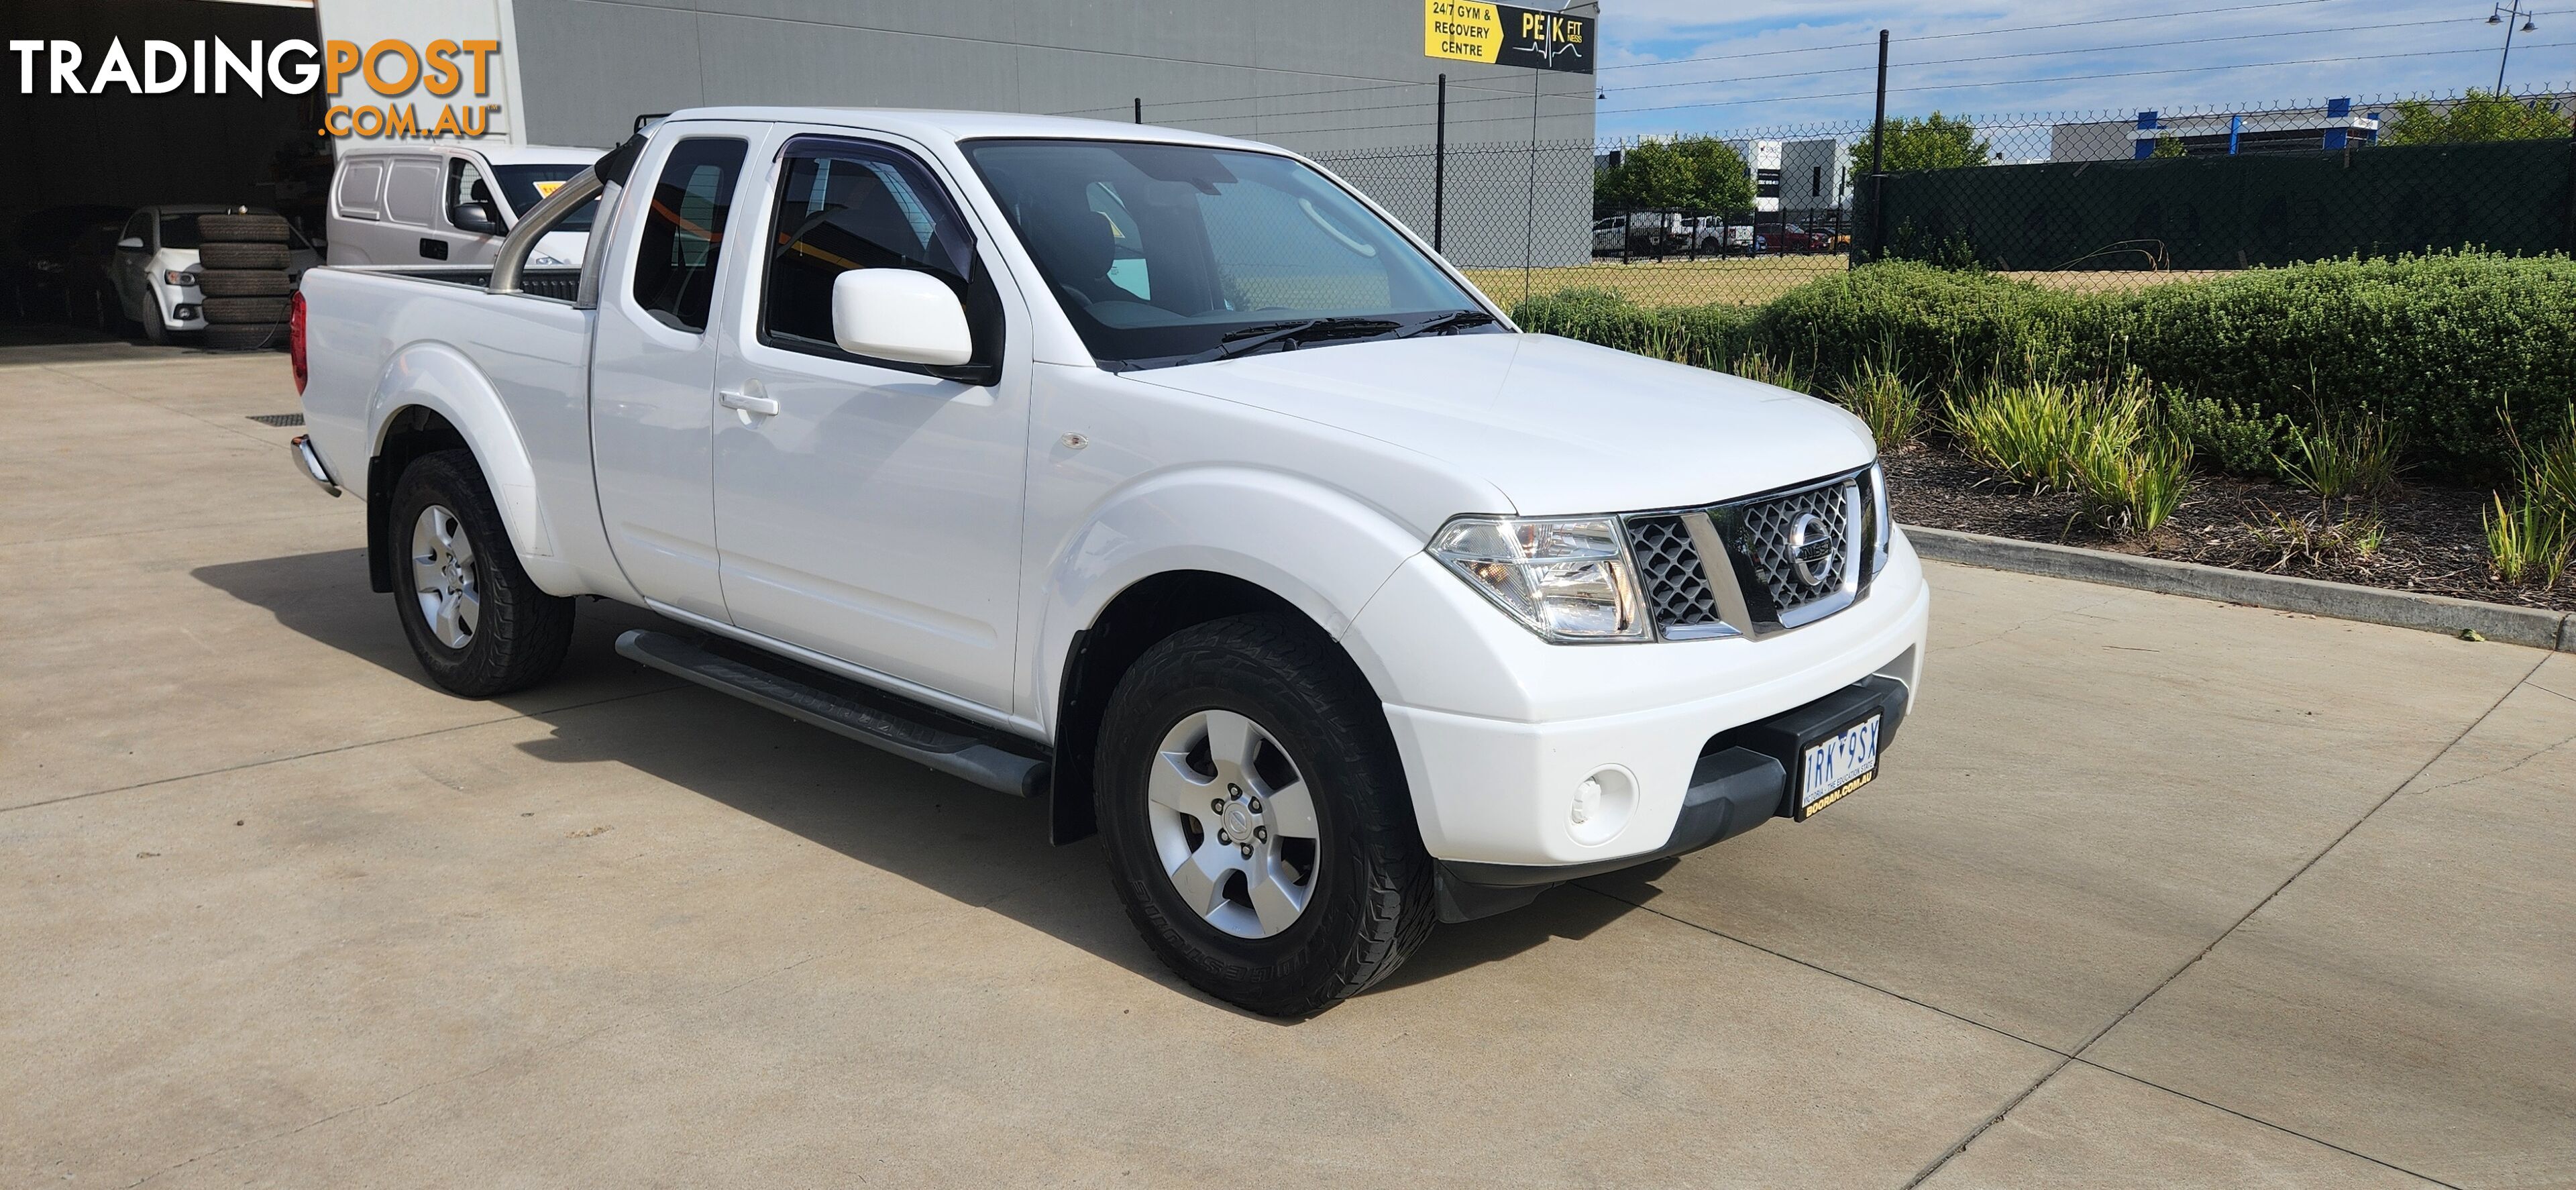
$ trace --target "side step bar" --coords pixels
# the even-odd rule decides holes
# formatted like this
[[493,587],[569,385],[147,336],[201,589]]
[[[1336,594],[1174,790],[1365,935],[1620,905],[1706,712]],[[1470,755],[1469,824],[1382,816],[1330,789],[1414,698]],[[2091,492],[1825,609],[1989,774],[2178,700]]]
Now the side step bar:
[[1035,797],[1047,791],[1049,762],[1007,751],[977,738],[920,722],[712,652],[672,635],[644,630],[628,630],[615,642],[618,652],[635,661],[894,754],[977,785],[1016,796]]

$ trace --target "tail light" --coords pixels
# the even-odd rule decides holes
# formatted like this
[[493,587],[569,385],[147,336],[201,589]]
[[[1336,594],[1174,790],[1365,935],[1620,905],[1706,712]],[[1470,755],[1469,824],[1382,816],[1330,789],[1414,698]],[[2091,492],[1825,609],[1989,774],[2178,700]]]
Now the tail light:
[[296,388],[299,396],[305,391],[308,377],[306,344],[307,317],[305,300],[299,290],[291,297],[289,324],[289,344],[290,362]]

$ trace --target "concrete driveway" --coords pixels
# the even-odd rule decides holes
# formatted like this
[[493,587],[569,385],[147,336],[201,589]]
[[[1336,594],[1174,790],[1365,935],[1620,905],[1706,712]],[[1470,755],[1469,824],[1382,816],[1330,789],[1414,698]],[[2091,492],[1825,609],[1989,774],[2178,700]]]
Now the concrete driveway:
[[1780,822],[1670,867],[1551,892],[1529,911],[1441,931],[1390,984],[1310,1021],[1283,1025],[1214,1004],[1163,972],[1116,908],[1093,847],[1049,848],[1042,805],[994,796],[623,662],[609,641],[649,617],[594,603],[561,679],[503,701],[457,701],[419,679],[385,598],[366,591],[357,502],[326,499],[288,469],[282,430],[245,419],[297,408],[282,356],[62,352],[0,369],[0,1107],[0,1185],[1194,1185],[1261,1182],[1403,1186],[2568,1186],[2576,1167],[2576,657],[2056,581],[1940,566],[1928,692],[1878,784],[1805,826]]

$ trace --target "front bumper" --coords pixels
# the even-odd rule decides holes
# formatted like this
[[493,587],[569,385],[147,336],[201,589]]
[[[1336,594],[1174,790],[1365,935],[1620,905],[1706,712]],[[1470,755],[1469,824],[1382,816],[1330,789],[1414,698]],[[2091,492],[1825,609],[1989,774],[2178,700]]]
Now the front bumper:
[[1524,865],[1441,860],[1437,877],[1439,910],[1443,921],[1469,920],[1523,905],[1539,892],[1561,883],[1688,854],[1744,833],[1775,817],[1792,817],[1791,787],[1805,748],[1872,714],[1880,718],[1877,743],[1882,764],[1911,703],[1911,690],[1895,677],[1873,676],[1790,711],[1713,736],[1693,767],[1678,815],[1664,845],[1640,854],[1568,865]]
[[1575,870],[1641,863],[1688,839],[1683,817],[1704,755],[1723,733],[1782,715],[1876,676],[1894,680],[1910,698],[1917,692],[1930,604],[1919,561],[1900,533],[1866,597],[1830,617],[1762,639],[1737,638],[1594,646],[1548,645],[1513,622],[1426,556],[1398,568],[1341,639],[1380,695],[1405,771],[1422,840],[1431,857],[1449,863]]

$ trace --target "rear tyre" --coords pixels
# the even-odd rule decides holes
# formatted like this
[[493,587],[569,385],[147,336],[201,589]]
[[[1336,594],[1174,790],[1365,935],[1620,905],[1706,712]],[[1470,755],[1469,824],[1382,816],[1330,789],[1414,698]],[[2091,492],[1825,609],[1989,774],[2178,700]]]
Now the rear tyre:
[[289,337],[288,329],[284,323],[254,324],[211,324],[201,333],[203,346],[210,350],[225,351],[246,351],[286,345]]
[[288,313],[288,298],[281,296],[257,297],[208,297],[202,303],[203,317],[211,324],[272,324],[284,321]]
[[200,271],[198,283],[201,291],[208,299],[263,297],[282,297],[292,292],[292,285],[287,274],[279,270],[257,269],[205,269]]
[[1310,625],[1286,615],[1245,615],[1190,627],[1154,646],[1124,675],[1105,712],[1095,771],[1096,808],[1114,885],[1133,922],[1166,965],[1201,990],[1256,1012],[1283,1017],[1312,1014],[1391,975],[1426,936],[1435,920],[1431,862],[1422,849],[1405,781],[1380,703],[1348,659]]
[[398,618],[417,658],[432,680],[449,691],[470,698],[490,697],[526,688],[547,679],[559,668],[568,650],[573,622],[573,600],[546,594],[535,585],[512,552],[494,501],[468,450],[446,450],[416,458],[396,483],[390,515]]
[[285,243],[252,243],[206,242],[199,247],[200,263],[204,269],[286,269],[289,264],[289,250]]
[[246,213],[217,213],[198,215],[197,226],[202,240],[209,242],[285,244],[289,239],[288,221],[279,215]]

